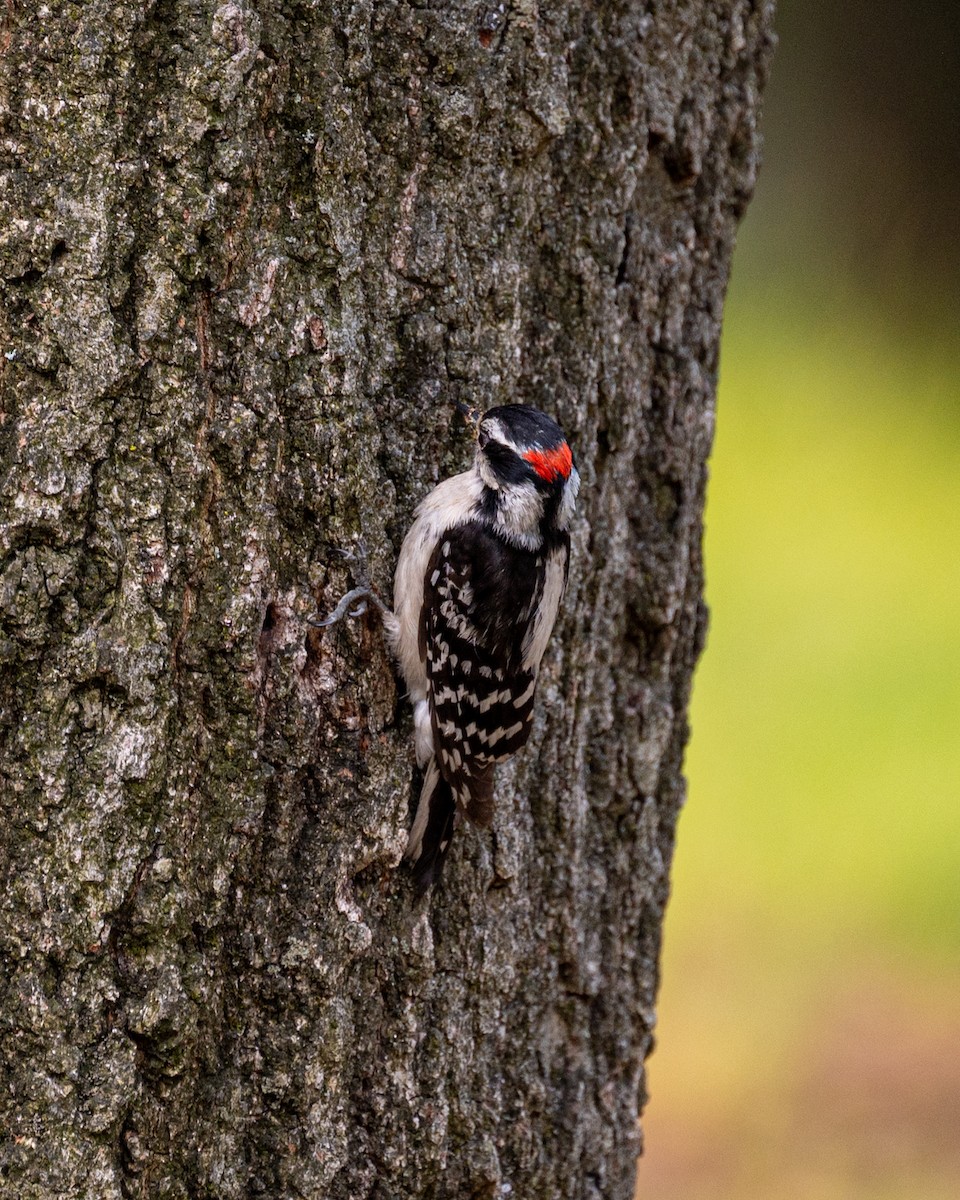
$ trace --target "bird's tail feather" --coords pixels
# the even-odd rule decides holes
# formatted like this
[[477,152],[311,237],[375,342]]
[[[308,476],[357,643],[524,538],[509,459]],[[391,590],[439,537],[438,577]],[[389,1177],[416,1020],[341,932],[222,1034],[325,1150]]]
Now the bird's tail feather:
[[431,758],[427,766],[424,782],[404,857],[412,862],[416,894],[420,897],[439,879],[452,839],[457,809],[451,786],[441,775],[435,758]]

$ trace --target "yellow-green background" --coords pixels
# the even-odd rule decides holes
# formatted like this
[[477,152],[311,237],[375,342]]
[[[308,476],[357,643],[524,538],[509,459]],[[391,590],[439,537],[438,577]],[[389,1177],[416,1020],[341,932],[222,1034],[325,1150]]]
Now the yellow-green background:
[[706,555],[712,631],[693,691],[688,804],[681,818],[666,936],[657,1048],[649,1064],[650,1092],[637,1196],[649,1200],[949,1200],[960,1198],[960,337],[959,5],[883,6],[784,0],[780,7],[781,45],[768,96],[766,165],[738,247],[726,313],[717,426],[707,513]]

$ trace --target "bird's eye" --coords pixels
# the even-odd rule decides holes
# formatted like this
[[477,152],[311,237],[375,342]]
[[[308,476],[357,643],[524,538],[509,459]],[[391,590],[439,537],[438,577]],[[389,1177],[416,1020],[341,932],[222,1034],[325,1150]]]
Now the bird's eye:
[[482,449],[487,445],[490,440],[490,435],[485,431],[481,429],[478,433],[478,443],[480,448]]

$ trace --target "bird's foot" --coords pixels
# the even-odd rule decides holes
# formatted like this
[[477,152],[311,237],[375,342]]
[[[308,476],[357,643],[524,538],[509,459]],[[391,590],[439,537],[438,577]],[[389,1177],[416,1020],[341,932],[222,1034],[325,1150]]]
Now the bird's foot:
[[369,579],[366,547],[362,538],[354,550],[338,549],[336,553],[353,565],[353,573],[358,585],[345,594],[334,609],[328,616],[308,618],[307,623],[315,627],[324,628],[338,623],[346,617],[356,618],[364,615],[370,602],[383,613],[388,613],[388,608],[373,589]]

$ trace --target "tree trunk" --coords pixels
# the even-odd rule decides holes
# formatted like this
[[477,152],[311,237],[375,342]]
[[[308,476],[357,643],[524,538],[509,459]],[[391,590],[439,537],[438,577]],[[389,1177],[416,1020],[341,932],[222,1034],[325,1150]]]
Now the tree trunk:
[[[11,1197],[294,1198],[631,1197],[681,775],[687,693],[703,633],[701,514],[713,418],[721,308],[734,234],[755,177],[757,104],[772,34],[766,0],[512,4],[134,0],[7,0],[0,40],[3,80],[0,270],[4,302],[0,683],[3,858],[0,1090],[0,1190]],[[335,549],[367,541],[374,580],[387,595],[398,546],[418,499],[472,453],[451,398],[483,406],[519,400],[555,413],[572,441],[584,481],[569,592],[542,678],[532,743],[500,775],[494,832],[460,829],[442,885],[418,905],[401,865],[412,794],[411,722],[373,617],[328,631],[310,630],[304,618],[331,607],[351,579]]]

